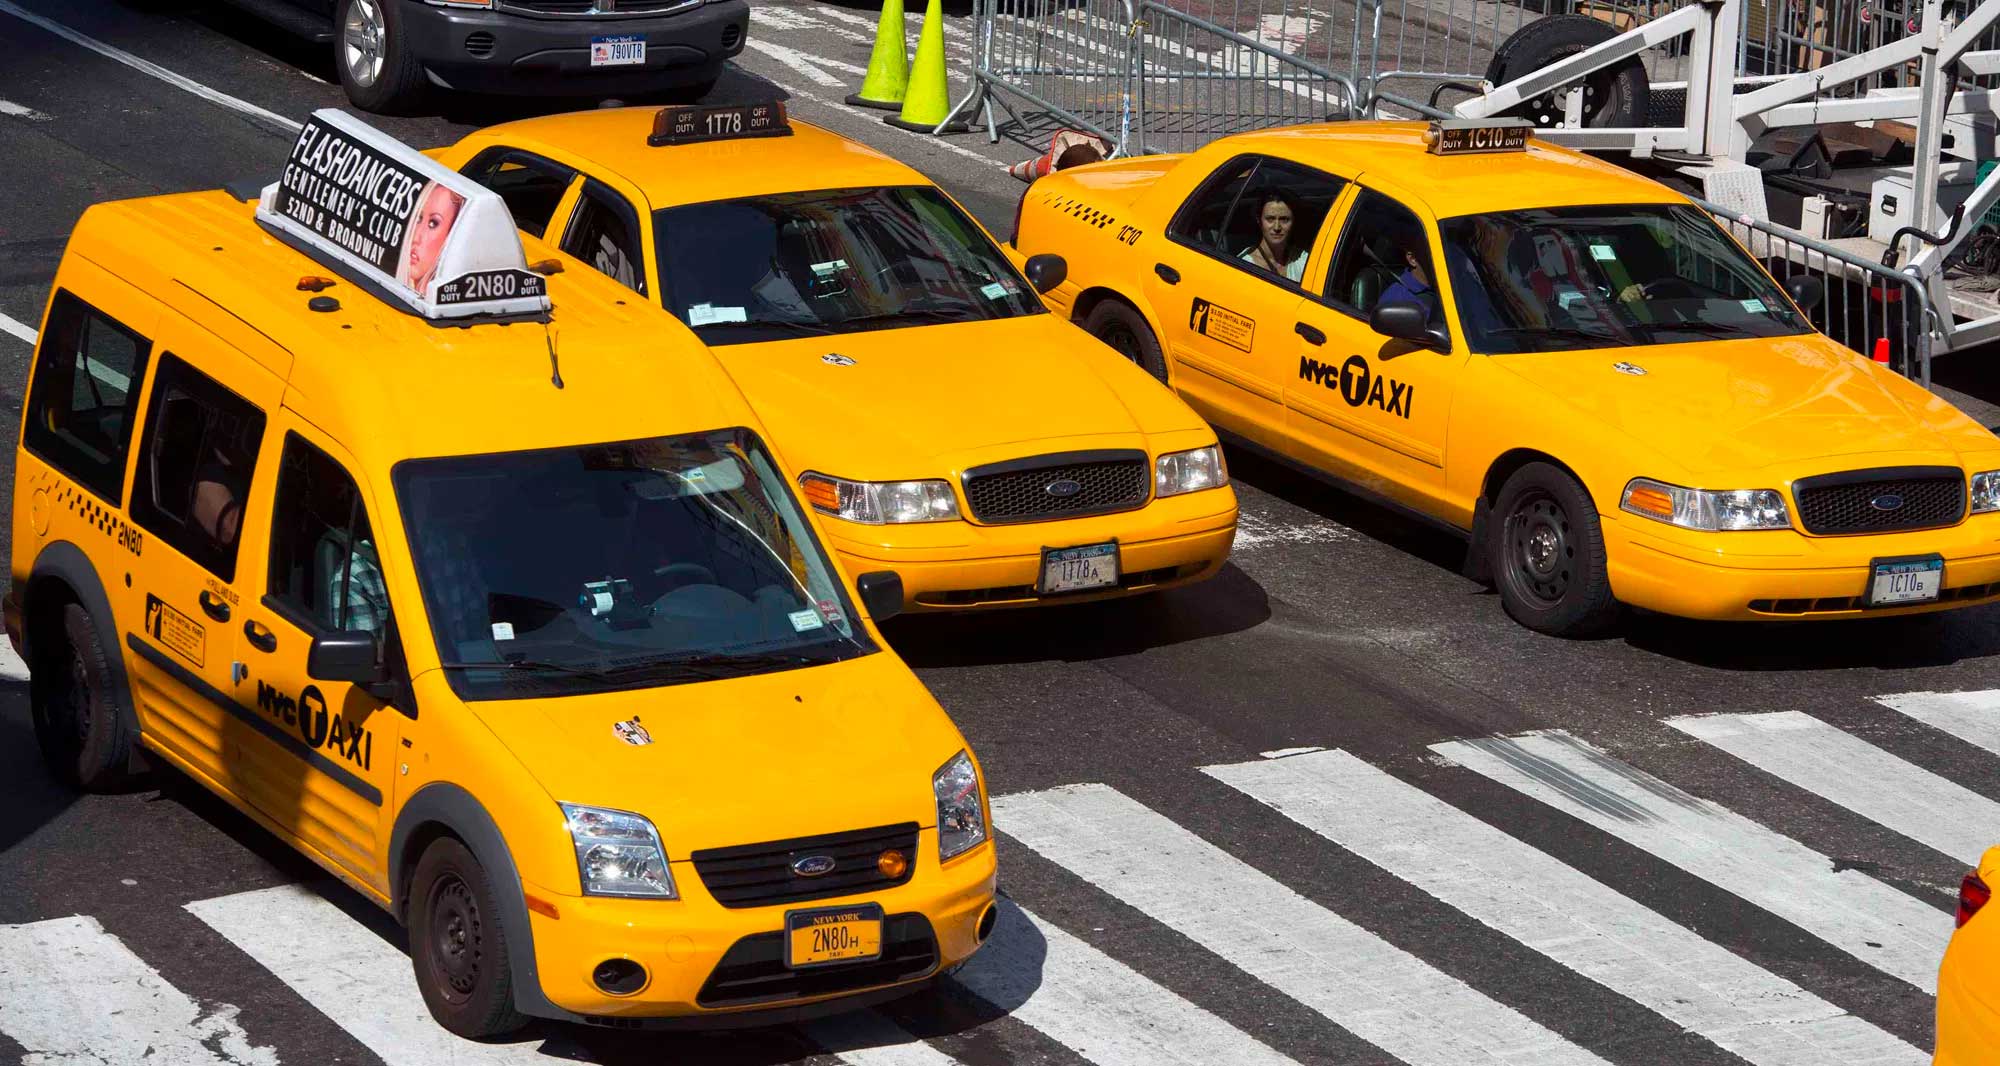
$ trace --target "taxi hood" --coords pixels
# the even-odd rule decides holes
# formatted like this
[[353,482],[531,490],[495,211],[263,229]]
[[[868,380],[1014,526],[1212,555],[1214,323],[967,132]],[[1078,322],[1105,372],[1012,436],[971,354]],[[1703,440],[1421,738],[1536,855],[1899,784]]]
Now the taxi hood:
[[1682,468],[1695,482],[1718,485],[1707,477],[1766,471],[1787,478],[1852,467],[1925,463],[1958,465],[1962,453],[1994,450],[1994,435],[1946,401],[1824,336],[1811,334],[1791,337],[1488,356],[1499,367],[1533,383],[1552,400],[1594,418]]
[[[685,860],[695,850],[908,822],[931,828],[937,820],[930,776],[966,744],[943,710],[894,654],[884,651],[846,661],[733,679],[597,694],[514,701],[467,702],[556,800],[635,812],[654,821],[671,861]],[[651,743],[631,744],[614,725],[637,717]]]
[[1147,447],[1147,434],[1204,429],[1199,417],[1149,375],[1080,329],[1050,313],[1011,318],[722,346],[713,349],[794,466],[854,479],[885,480],[944,476],[960,464],[988,461],[995,449],[1031,441],[1038,448],[1060,440],[1067,447]]

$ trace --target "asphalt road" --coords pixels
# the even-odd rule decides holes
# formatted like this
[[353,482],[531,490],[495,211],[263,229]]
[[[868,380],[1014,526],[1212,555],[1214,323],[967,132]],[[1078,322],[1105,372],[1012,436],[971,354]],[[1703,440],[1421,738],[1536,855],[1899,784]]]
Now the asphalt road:
[[[442,1045],[397,989],[408,973],[396,929],[218,801],[166,775],[127,795],[79,797],[53,784],[36,759],[19,680],[0,689],[0,1062],[322,1063],[527,1062],[545,1056],[604,1063],[1196,1064],[1920,1062],[1931,1045],[1933,974],[1959,877],[1982,843],[2000,841],[2000,611],[1810,626],[1706,625],[1637,616],[1611,638],[1569,643],[1523,631],[1458,570],[1461,544],[1244,454],[1230,457],[1245,517],[1231,566],[1210,583],[1133,603],[891,624],[889,635],[981,752],[997,808],[1008,919],[978,961],[935,990],[823,1028],[646,1037],[546,1025],[514,1045]],[[5,0],[0,8],[0,396],[13,435],[33,329],[68,230],[88,203],[275,174],[290,135],[229,101],[292,117],[342,102],[326,54],[224,9],[188,4]],[[837,103],[866,63],[870,12],[815,3],[761,4],[748,50],[715,98],[788,97],[795,115],[884,147],[922,168],[1003,233],[1021,188],[999,168],[1027,154],[1019,144],[909,136]],[[552,104],[452,98],[436,114],[379,123],[422,147]],[[23,19],[24,11],[207,88],[206,96]],[[1980,366],[1939,366],[1972,408],[2000,393]],[[949,44],[962,57],[969,20],[955,14]]]

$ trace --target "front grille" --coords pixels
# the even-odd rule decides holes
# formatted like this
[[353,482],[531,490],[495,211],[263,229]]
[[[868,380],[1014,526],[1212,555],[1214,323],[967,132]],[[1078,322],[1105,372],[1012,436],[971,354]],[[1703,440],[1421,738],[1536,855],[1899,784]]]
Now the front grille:
[[742,27],[735,23],[730,23],[724,28],[721,38],[720,45],[722,49],[728,50],[736,47],[741,37]]
[[[1053,454],[971,468],[964,472],[963,487],[972,515],[978,521],[991,524],[1086,516],[1132,509],[1144,505],[1149,497],[1151,476],[1145,453],[1137,450],[1106,450]],[[1078,487],[1067,495],[1049,491],[1050,487],[1067,481]]]
[[631,14],[658,13],[699,5],[703,0],[603,0],[502,0],[501,9],[537,14],[622,16]]
[[[1869,608],[1865,596],[1777,599],[1760,599],[1749,601],[1746,608],[1755,613],[1786,616],[1801,616],[1865,610]],[[2000,596],[2000,582],[1975,585],[1942,588],[1936,602],[1945,603],[1980,601]],[[1891,604],[1885,606],[1892,608],[1905,605]],[[1920,603],[1908,606],[1925,606]]]
[[[842,896],[892,887],[907,882],[917,862],[918,824],[903,824],[761,843],[693,851],[691,858],[705,888],[725,907],[744,908]],[[792,863],[807,856],[824,856],[835,860],[831,872],[810,879],[793,873]],[[909,861],[901,877],[885,877],[877,867],[877,858],[888,849],[900,849]]]
[[[983,604],[1034,600],[1040,595],[1033,584],[926,592],[918,595],[917,602],[926,606],[949,607],[966,607]],[[1210,565],[1208,559],[1194,563],[1121,574],[1117,588],[1126,591],[1141,589],[1201,572]],[[1080,595],[1076,593],[1063,593],[1064,597]],[[1099,589],[1092,592],[1103,593],[1111,590]]]
[[[1801,522],[1807,532],[1818,535],[1892,532],[1942,527],[1958,523],[1964,516],[1967,504],[1966,474],[1954,467],[1891,467],[1845,472],[1801,479],[1792,484]],[[1877,505],[1893,497],[1902,502],[1887,509]]]
[[937,950],[929,921],[921,914],[896,914],[884,918],[882,955],[876,960],[833,964],[796,970],[785,967],[783,932],[759,933],[737,941],[717,965],[697,995],[697,1005],[708,1008],[743,1005],[839,994],[916,979],[929,973],[937,964]]

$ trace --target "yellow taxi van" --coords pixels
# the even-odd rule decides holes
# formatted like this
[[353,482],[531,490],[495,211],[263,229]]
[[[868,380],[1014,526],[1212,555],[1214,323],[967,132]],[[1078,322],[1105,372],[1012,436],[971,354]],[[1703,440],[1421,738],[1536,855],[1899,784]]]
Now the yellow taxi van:
[[902,603],[894,574],[843,578],[775,443],[704,346],[608,280],[561,267],[545,245],[524,242],[499,197],[339,112],[319,111],[305,127],[278,183],[246,194],[219,190],[96,205],[71,235],[42,323],[16,456],[7,635],[29,664],[35,735],[55,772],[85,789],[115,786],[150,758],[184,772],[407,925],[416,981],[438,1022],[464,1037],[501,1034],[534,1017],[625,1025],[672,1018],[736,1022],[838,1009],[908,991],[970,956],[993,929],[995,860],[981,770],[963,737],[873,626]]

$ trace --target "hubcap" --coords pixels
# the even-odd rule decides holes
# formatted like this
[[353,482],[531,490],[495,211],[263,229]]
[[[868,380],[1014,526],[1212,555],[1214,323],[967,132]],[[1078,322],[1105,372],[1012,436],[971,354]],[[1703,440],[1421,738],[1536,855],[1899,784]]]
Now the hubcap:
[[477,904],[465,882],[456,876],[446,875],[434,885],[431,895],[431,933],[429,949],[435,970],[443,980],[445,987],[440,990],[455,1003],[470,997],[478,982],[483,949],[482,928]]
[[1572,579],[1574,556],[1569,519],[1564,509],[1552,496],[1537,492],[1517,504],[1508,524],[1508,557],[1513,586],[1526,598],[1545,608],[1554,606],[1565,597]]
[[342,29],[341,58],[346,71],[355,83],[365,87],[373,85],[380,76],[384,63],[387,28],[380,0],[351,0]]
[[1114,325],[1108,328],[1100,335],[1100,339],[1114,350],[1136,364],[1140,362],[1139,347],[1135,333],[1127,327]]
[[73,650],[70,663],[70,682],[63,696],[64,708],[69,720],[66,724],[79,752],[88,742],[91,730],[90,699],[90,678],[81,650]]

